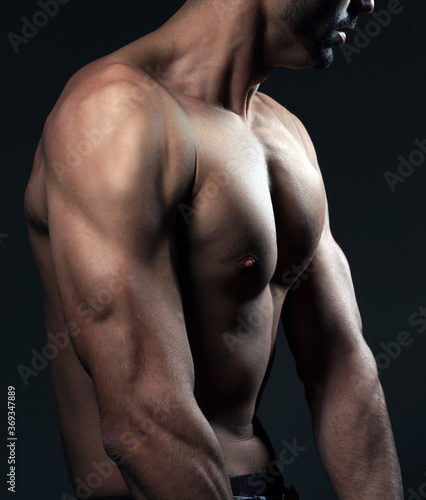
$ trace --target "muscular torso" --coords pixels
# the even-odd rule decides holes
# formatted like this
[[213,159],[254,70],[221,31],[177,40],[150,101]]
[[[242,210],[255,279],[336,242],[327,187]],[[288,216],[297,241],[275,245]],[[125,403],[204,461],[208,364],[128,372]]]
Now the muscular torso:
[[[309,158],[294,119],[281,108],[277,114],[273,100],[261,95],[254,96],[247,121],[229,111],[203,104],[191,97],[174,95],[159,87],[158,91],[169,95],[163,102],[170,102],[170,111],[178,106],[190,127],[196,154],[195,174],[190,191],[177,208],[174,242],[187,331],[195,369],[195,398],[215,432],[224,453],[228,475],[237,475],[264,469],[274,457],[267,439],[253,423],[254,413],[271,364],[281,309],[288,289],[298,269],[312,257],[320,237],[324,221],[325,199],[321,176]],[[93,463],[110,463],[113,471],[91,495],[95,498],[126,494],[128,490],[117,467],[108,458],[102,446],[98,410],[92,381],[79,362],[70,343],[51,361],[54,387],[63,442],[72,477],[83,480],[95,470]],[[65,330],[52,262],[47,224],[43,219],[45,203],[44,188],[46,163],[40,147],[37,152],[26,198],[30,240],[45,292],[47,331],[55,333]],[[172,141],[178,141],[179,132],[174,123],[168,133],[173,135]]]

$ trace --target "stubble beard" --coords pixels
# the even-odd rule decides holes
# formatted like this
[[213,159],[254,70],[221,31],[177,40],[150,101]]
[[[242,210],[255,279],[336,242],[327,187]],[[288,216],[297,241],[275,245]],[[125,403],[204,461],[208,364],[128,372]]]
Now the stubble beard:
[[336,31],[339,23],[335,16],[331,18],[329,11],[325,7],[309,8],[307,0],[302,0],[299,2],[294,2],[288,7],[283,15],[283,19],[287,22],[294,36],[309,55],[313,67],[319,69],[324,69],[330,67],[335,58],[334,49],[341,41]]

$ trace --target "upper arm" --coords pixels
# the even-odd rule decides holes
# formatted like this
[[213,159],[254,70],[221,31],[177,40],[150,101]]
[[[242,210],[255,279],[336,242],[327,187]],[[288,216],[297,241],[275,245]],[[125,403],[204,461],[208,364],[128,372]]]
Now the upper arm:
[[[314,384],[326,377],[330,370],[338,365],[339,361],[343,363],[346,355],[356,352],[362,356],[370,356],[362,334],[362,324],[354,289],[350,268],[345,255],[331,233],[327,199],[326,200],[324,225],[318,245],[312,259],[293,287],[288,292],[283,306],[281,318],[286,336],[295,358],[299,375],[306,384]],[[310,161],[320,173],[314,148],[307,132],[299,120],[291,114],[294,125]]]
[[[104,94],[91,98],[59,117],[51,135],[45,145],[48,168],[46,187],[49,233],[55,273],[65,321],[76,322],[82,332],[72,338],[74,349],[82,364],[93,378],[102,419],[118,415],[123,419],[123,410],[142,412],[149,410],[149,404],[162,382],[173,386],[183,394],[191,394],[193,381],[192,359],[186,333],[182,305],[174,262],[172,239],[174,217],[178,200],[185,190],[181,174],[169,171],[163,124],[148,100],[141,99],[130,101],[126,92],[136,92],[125,85],[106,89]],[[90,134],[98,139],[89,143]],[[128,103],[121,109],[118,103]]]
[[288,291],[283,307],[281,317],[286,336],[296,361],[298,373],[304,383],[313,383],[319,381],[338,360],[344,360],[344,356],[360,349],[366,349],[362,333],[362,325],[348,262],[342,250],[331,236],[323,234],[313,257],[294,287]]

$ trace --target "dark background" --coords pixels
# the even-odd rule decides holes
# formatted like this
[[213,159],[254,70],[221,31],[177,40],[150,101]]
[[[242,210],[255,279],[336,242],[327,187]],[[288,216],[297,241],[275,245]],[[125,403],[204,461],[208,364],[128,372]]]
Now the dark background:
[[[392,14],[388,26],[378,28],[361,49],[356,47],[352,33],[347,40],[359,53],[352,54],[350,63],[338,47],[335,64],[327,71],[278,69],[260,88],[299,116],[309,131],[316,147],[328,194],[332,231],[349,259],[364,326],[364,334],[378,362],[403,473],[404,489],[408,499],[426,498],[426,476],[425,386],[426,374],[425,352],[426,336],[421,324],[411,324],[408,318],[422,306],[426,307],[425,219],[424,212],[426,164],[420,156],[412,157],[419,164],[392,192],[384,176],[385,170],[398,174],[399,154],[408,159],[416,148],[415,139],[426,140],[424,52],[426,48],[425,7],[423,0],[401,0],[400,14]],[[21,33],[23,15],[30,19],[40,8],[36,1],[2,1],[1,40],[1,94],[4,117],[1,134],[3,141],[0,228],[2,363],[3,412],[6,405],[6,387],[12,385],[16,387],[18,416],[17,473],[17,500],[48,500],[71,499],[72,491],[61,450],[49,369],[42,369],[25,384],[17,371],[18,365],[31,366],[33,348],[39,353],[46,344],[41,286],[28,246],[22,200],[34,153],[45,119],[69,77],[83,65],[155,29],[181,5],[179,0],[164,0],[157,3],[129,0],[107,2],[74,0],[59,6],[59,10],[38,33],[15,53],[7,37],[8,32]],[[279,338],[275,365],[260,411],[260,416],[273,441],[278,457],[285,448],[284,440],[304,448],[285,469],[286,481],[297,486],[303,500],[336,499],[316,452],[302,386],[296,377],[294,365],[281,331]],[[2,459],[1,498],[13,498],[6,485],[6,459]],[[395,344],[400,331],[407,331],[412,344],[398,349]],[[6,419],[2,414],[2,451],[6,450]],[[377,2],[376,11],[388,10],[388,2]],[[372,17],[363,16],[361,30]],[[283,456],[287,462],[293,456],[287,451]],[[385,349],[393,345],[392,357]]]

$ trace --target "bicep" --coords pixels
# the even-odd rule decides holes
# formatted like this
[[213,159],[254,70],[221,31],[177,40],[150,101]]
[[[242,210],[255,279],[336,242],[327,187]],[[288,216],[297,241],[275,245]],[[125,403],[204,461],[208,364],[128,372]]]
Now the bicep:
[[[150,369],[150,362],[160,374],[166,375],[173,363],[172,355],[180,342],[185,352],[186,336],[181,301],[167,235],[161,237],[162,241],[150,244],[157,248],[144,252],[143,235],[124,230],[127,224],[124,215],[120,232],[102,231],[82,213],[58,209],[49,218],[49,229],[53,260],[58,288],[66,321],[75,321],[83,332],[73,339],[74,347],[84,366],[93,376],[114,366],[120,367],[122,380],[135,375],[134,370]],[[139,256],[135,247],[136,241],[141,243]],[[153,236],[145,235],[146,240]]]
[[[281,317],[285,333],[290,347],[294,355],[299,375],[304,382],[311,383],[324,377],[331,366],[335,365],[337,358],[343,359],[347,353],[365,351],[366,346],[362,334],[362,325],[349,265],[345,255],[331,233],[327,198],[324,187],[325,204],[324,222],[320,239],[312,260],[294,285],[288,291],[283,305]],[[282,118],[299,140],[301,146],[311,164],[322,178],[314,147],[307,131],[298,118],[286,110]]]
[[315,381],[326,375],[329,368],[338,358],[343,359],[345,355],[359,348],[363,343],[361,319],[356,299],[349,265],[343,252],[329,233],[321,239],[313,258],[294,288],[289,290],[283,306],[281,318],[286,336],[295,358],[300,379],[307,383]]
[[122,415],[122,408],[131,407],[147,408],[158,387],[174,387],[182,393],[191,394],[193,380],[193,365],[185,327],[184,316],[172,251],[172,229],[170,221],[174,207],[165,203],[161,189],[161,167],[151,149],[142,148],[121,131],[66,175],[59,177],[52,171],[46,189],[51,250],[58,289],[65,321],[75,321],[81,332],[71,339],[76,353],[85,369],[93,378],[102,417],[116,413]]

